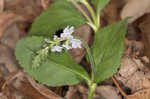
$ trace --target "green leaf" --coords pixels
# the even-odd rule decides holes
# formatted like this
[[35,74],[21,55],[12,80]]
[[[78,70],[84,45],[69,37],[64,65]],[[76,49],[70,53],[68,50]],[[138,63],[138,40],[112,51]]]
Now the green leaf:
[[95,6],[97,13],[97,14],[100,13],[100,12],[105,6],[106,5],[108,4],[110,0],[91,0],[93,5]]
[[80,2],[85,1],[87,0],[73,0],[76,2]]
[[99,30],[95,35],[95,39],[93,45],[91,49],[92,50],[92,54],[94,58],[96,66],[95,65],[93,72],[94,70],[94,78],[96,83],[97,83],[106,79],[107,78],[111,77],[117,70],[120,64],[121,59],[123,54],[124,48],[124,41],[126,30],[127,24],[127,20],[126,20],[108,26],[104,28]]
[[51,37],[52,35],[56,33],[56,31],[63,29],[67,26],[73,26],[78,27],[84,24],[85,23],[86,23],[84,18],[80,16],[80,15],[72,5],[71,3],[70,3],[66,0],[56,0],[49,8],[38,17],[36,19],[32,25],[30,32],[31,35],[49,36]]
[[42,37],[36,37],[32,36],[34,37],[29,37],[19,41],[17,44],[16,49],[16,57],[19,62],[19,63],[24,69],[24,71],[31,75],[34,79],[44,84],[51,86],[71,85],[72,85],[76,84],[86,79],[87,80],[89,80],[90,79],[87,72],[79,65],[75,63],[69,53],[65,51],[61,53],[50,53],[50,54],[46,60],[37,68],[32,68],[32,61],[34,58],[36,54],[35,54],[42,46],[44,42],[44,38]]

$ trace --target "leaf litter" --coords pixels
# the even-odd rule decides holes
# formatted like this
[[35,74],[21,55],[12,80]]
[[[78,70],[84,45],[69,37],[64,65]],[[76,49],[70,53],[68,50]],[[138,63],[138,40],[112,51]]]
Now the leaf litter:
[[[37,16],[49,6],[44,3],[41,3],[45,0],[39,1],[41,0],[27,0],[23,2],[20,0],[6,0],[5,4],[2,0],[0,2],[0,39],[1,37],[0,44],[0,67],[1,65],[0,72],[0,78],[1,82],[0,84],[1,88],[4,82],[8,81],[8,82],[3,90],[0,90],[0,95],[2,99],[21,99],[25,98],[32,99],[61,99],[65,96],[66,98],[70,99],[74,97],[78,97],[78,99],[87,99],[87,93],[88,89],[87,89],[85,84],[78,85],[73,87],[75,88],[69,87],[68,91],[63,89],[65,87],[60,87],[59,90],[63,90],[59,94],[51,91],[52,89],[55,90],[58,88],[50,88],[46,86],[40,84],[31,79],[28,75],[23,73],[22,76],[19,76],[9,81],[8,80],[13,75],[11,74],[16,73],[22,70],[18,65],[15,59],[14,54],[14,50],[16,42],[23,37],[27,36],[27,30],[30,26],[36,16]],[[105,25],[111,24],[123,18],[128,15],[133,16],[129,23],[128,28],[133,27],[132,30],[134,31],[128,31],[125,42],[125,48],[124,56],[121,63],[120,68],[115,75],[115,77],[120,86],[128,96],[129,99],[150,99],[150,80],[149,82],[150,77],[149,60],[150,56],[149,52],[150,48],[149,35],[150,30],[149,29],[150,17],[149,12],[150,4],[149,0],[145,0],[141,2],[140,0],[112,0],[103,10],[101,17],[101,22],[102,26],[107,26]],[[113,84],[109,83],[104,83],[108,80],[98,86],[94,99],[123,99],[117,88]],[[91,43],[93,38],[92,31],[87,24],[76,30],[77,32],[73,35],[83,38],[86,42]],[[78,63],[82,63],[85,53],[85,49],[80,49],[76,50],[73,50],[70,52],[74,59]],[[61,93],[66,93],[66,96]],[[85,66],[89,68],[88,64]],[[28,13],[22,13],[26,11]],[[113,16],[109,14],[110,12]],[[26,86],[26,89],[23,87]],[[136,7],[137,9],[133,8]]]

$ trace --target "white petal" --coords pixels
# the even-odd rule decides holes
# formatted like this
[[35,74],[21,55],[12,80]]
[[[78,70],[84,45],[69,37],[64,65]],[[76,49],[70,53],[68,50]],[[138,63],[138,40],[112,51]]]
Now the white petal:
[[57,46],[55,46],[52,48],[51,49],[52,52],[57,52],[55,51],[60,52],[62,51],[62,47],[55,45]]
[[69,32],[71,35],[74,31],[74,27],[72,27],[74,26],[70,27]]
[[67,50],[71,49],[71,46],[67,45],[63,45],[65,44],[61,45]]
[[56,51],[55,48],[51,48],[51,51],[54,52]]
[[55,34],[53,39],[56,40],[58,38]]
[[63,33],[59,36],[61,36],[61,38],[72,39],[73,39],[73,36],[68,33]]
[[82,42],[80,40],[76,39],[72,39],[70,42],[72,46],[72,48],[83,48],[81,46]]
[[63,33],[68,33],[69,29],[69,26],[67,26],[63,31]]

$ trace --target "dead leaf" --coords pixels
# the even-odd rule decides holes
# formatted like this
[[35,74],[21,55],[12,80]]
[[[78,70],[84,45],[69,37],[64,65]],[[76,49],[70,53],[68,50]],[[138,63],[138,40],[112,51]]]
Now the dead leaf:
[[117,93],[120,93],[116,91],[118,90],[111,86],[100,86],[96,88],[96,90],[97,98],[94,99],[122,99],[120,95]]
[[0,0],[0,13],[2,13],[4,9],[4,0]]
[[150,99],[150,89],[144,89],[142,90],[141,90],[137,92],[132,95],[130,95],[129,94],[128,99]]
[[148,56],[149,60],[150,58],[150,50],[149,52],[150,48],[150,28],[149,30],[150,26],[150,14],[148,14],[144,17],[143,18],[140,24],[139,23],[139,27],[142,33],[141,32],[142,38],[143,43],[144,41],[144,55]]
[[138,70],[138,66],[132,61],[133,60],[127,57],[124,57],[122,60],[119,71],[118,70],[119,75],[126,79],[131,76]]
[[107,25],[112,24],[120,20],[119,12],[120,8],[121,7],[123,3],[122,0],[111,0],[108,5],[105,6],[101,13],[101,25],[102,27]]
[[6,46],[1,44],[0,45],[0,64],[3,64],[5,67],[6,65],[6,67],[10,73],[15,72],[19,71],[18,70],[18,64],[17,66],[16,61],[12,52],[13,51]]
[[14,23],[21,22],[19,23],[27,21],[22,17],[15,14],[11,12],[5,12],[1,14],[0,15],[0,38],[4,32],[8,27],[10,25]]
[[129,16],[133,16],[132,17],[129,21],[129,23],[132,23],[133,22],[140,17],[146,13],[149,13],[150,11],[150,0],[125,0],[126,2],[126,4],[122,10],[121,14],[121,18],[124,19]]
[[40,0],[4,0],[6,1],[5,4],[5,10],[8,11],[9,11],[16,14],[17,15],[21,16],[25,19],[29,21],[27,22],[31,22],[29,23],[33,22],[34,18],[35,20],[35,17],[40,15],[43,10],[42,11],[41,2]]
[[[148,88],[150,87],[150,83],[149,79],[142,70],[145,68],[146,68],[143,64],[139,59],[123,58],[122,62],[121,63],[120,70],[116,73],[115,78],[119,81],[126,87],[131,89],[131,92],[135,92],[136,91],[144,88]],[[139,71],[140,70],[142,71]]]
[[47,0],[41,0],[41,4],[44,10],[46,10],[51,4],[52,3]]
[[[89,44],[90,40],[91,37],[92,39],[92,32],[91,28],[87,25],[83,25],[83,26],[75,30],[74,34],[73,35],[82,39],[83,40],[88,44]],[[72,49],[70,52],[70,53],[75,61],[76,63],[80,63],[80,62],[84,56],[86,52],[87,51],[83,48],[79,48],[75,49]]]
[[0,41],[1,41],[2,44],[4,44],[14,50],[16,46],[17,41],[21,38],[21,34],[24,34],[22,32],[17,25],[18,24],[12,24],[8,26],[8,27],[4,32],[2,37]]
[[143,62],[148,63],[150,62],[150,61],[147,56],[143,56],[141,59]]
[[142,54],[143,54],[144,49],[144,45],[142,41],[131,40],[125,39],[125,45],[126,51],[125,52],[125,56],[131,56],[135,58],[136,57]]

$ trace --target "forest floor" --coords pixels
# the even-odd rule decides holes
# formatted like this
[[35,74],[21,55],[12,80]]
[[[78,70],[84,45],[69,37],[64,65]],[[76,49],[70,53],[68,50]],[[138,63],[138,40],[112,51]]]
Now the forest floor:
[[[46,86],[38,83],[31,78],[27,73],[23,72],[23,69],[19,65],[15,57],[14,50],[15,52],[16,42],[22,38],[28,36],[28,32],[32,23],[36,17],[40,15],[48,7],[53,3],[51,2],[46,2],[46,0],[0,0],[0,99],[87,99],[88,87],[83,83],[73,86],[51,87]],[[129,21],[126,35],[124,56],[121,63],[120,67],[117,73],[113,77],[106,80],[99,84],[94,95],[94,99],[150,99],[150,61],[149,63],[150,55],[150,0],[112,0],[103,10],[100,17],[101,21],[101,26],[103,27],[116,22],[123,19],[127,16],[133,16],[131,20]],[[84,26],[77,30],[78,31],[75,35],[80,36],[91,43],[92,36],[91,35],[92,31],[88,25],[84,25]],[[84,50],[76,50],[71,52],[71,54],[75,60],[75,61],[79,62],[84,65],[88,69],[89,64],[82,59],[84,55],[82,54]],[[84,31],[85,35],[82,35]]]

